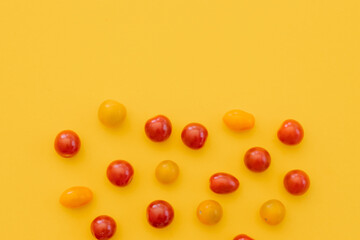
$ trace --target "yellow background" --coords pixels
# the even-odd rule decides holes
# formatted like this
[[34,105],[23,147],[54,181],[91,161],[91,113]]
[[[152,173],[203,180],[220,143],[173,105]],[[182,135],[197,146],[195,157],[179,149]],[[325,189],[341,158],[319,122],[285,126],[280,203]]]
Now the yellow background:
[[[2,238],[34,240],[93,239],[89,230],[90,221],[99,214],[113,215],[118,224],[118,230],[113,239],[205,239],[209,240],[232,239],[236,234],[245,233],[258,240],[359,239],[360,193],[359,160],[360,85],[359,76],[360,9],[358,0],[288,0],[262,1],[239,0],[217,1],[195,0],[28,0],[0,0],[0,135],[1,139],[0,182],[0,226]],[[111,130],[101,125],[96,117],[99,103],[108,98],[122,102],[128,109],[127,119],[119,129]],[[160,230],[150,227],[145,218],[145,207],[154,199],[165,199],[174,206],[176,217],[168,228]],[[122,189],[112,186],[104,175],[107,165],[115,159],[126,159],[135,167],[135,177],[130,186]],[[145,121],[157,114],[166,114],[173,122],[173,134],[167,142],[156,144],[147,139],[143,130]],[[86,207],[74,210],[64,209],[57,200],[64,189],[75,185],[86,185],[94,191],[94,200]],[[235,135],[222,124],[222,115],[232,108],[239,108],[255,114],[257,127],[248,132]],[[78,155],[71,159],[60,158],[54,151],[53,142],[57,132],[70,128],[81,136],[83,145]],[[272,165],[264,174],[254,174],[245,169],[242,158],[246,150],[254,145],[268,148],[272,158]],[[202,150],[194,151],[185,147],[180,140],[180,131],[189,122],[202,122],[209,130],[208,142]],[[296,168],[305,170],[311,178],[311,187],[306,195],[299,197],[290,196],[282,187],[282,178],[287,171]],[[302,122],[306,137],[298,147],[287,147],[276,139],[276,132],[282,121],[292,117]],[[224,217],[218,225],[211,227],[200,224],[194,215],[198,203],[206,199],[216,199],[224,207]],[[208,177],[219,170],[236,175],[242,184],[236,193],[224,196],[216,195],[208,189]],[[282,224],[273,227],[264,224],[257,213],[264,200],[279,198],[287,207],[287,215]],[[156,182],[154,175],[155,165],[166,158],[178,162],[182,175],[173,186],[163,186]]]

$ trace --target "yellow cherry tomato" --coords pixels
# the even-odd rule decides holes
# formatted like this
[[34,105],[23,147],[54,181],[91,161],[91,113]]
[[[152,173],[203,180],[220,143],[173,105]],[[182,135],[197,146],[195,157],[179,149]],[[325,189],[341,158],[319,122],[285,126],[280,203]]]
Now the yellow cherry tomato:
[[64,191],[60,197],[60,203],[64,206],[70,208],[76,208],[85,205],[91,201],[93,197],[93,193],[90,189],[86,187],[76,186],[77,187],[72,187]]
[[124,119],[126,115],[126,109],[123,104],[113,100],[105,100],[100,106],[98,112],[98,116],[100,121],[105,125],[109,127],[115,127],[119,125]]
[[224,115],[223,118],[224,123],[232,130],[235,131],[241,131],[253,128],[255,123],[255,119],[253,115],[244,111],[240,110],[231,110]]
[[217,223],[221,220],[223,213],[223,211],[221,205],[217,202],[213,200],[207,200],[200,203],[197,209],[197,216],[199,220],[203,223],[207,225],[213,225]]
[[271,225],[275,225],[278,224],[284,219],[286,210],[285,209],[284,205],[278,200],[273,199],[266,202],[261,206],[260,213],[261,218],[265,220],[264,221]]
[[166,161],[162,161],[156,168],[155,173],[157,180],[162,183],[167,184],[174,182],[177,178],[179,174],[179,169],[178,165],[174,162],[170,160],[164,160]]

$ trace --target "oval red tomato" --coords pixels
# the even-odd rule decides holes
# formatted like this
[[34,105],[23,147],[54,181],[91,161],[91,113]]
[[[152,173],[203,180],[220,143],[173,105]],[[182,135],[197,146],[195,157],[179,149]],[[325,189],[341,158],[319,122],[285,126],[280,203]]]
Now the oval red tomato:
[[246,153],[244,157],[244,162],[248,169],[254,172],[262,172],[264,171],[270,166],[271,160],[270,154],[263,148],[259,147],[256,147],[249,149]]
[[289,172],[288,172],[284,178],[284,185],[287,191],[292,194],[295,195],[301,195],[305,193],[309,188],[310,184],[310,180],[308,176],[304,171],[300,170],[293,170]]
[[216,173],[210,177],[210,189],[214,192],[220,194],[224,194],[233,192],[237,190],[239,186],[239,182],[238,179],[231,175],[226,173]]
[[254,240],[254,239],[244,234],[241,234],[237,236],[232,240]]
[[69,130],[64,130],[57,135],[55,139],[54,146],[56,151],[59,155],[63,157],[68,158],[72,157],[77,154],[80,148],[81,144],[79,136],[73,131]]
[[158,115],[158,116],[152,118],[147,121],[145,125],[145,132],[149,139],[155,142],[160,142],[164,141],[170,137],[172,130],[172,125],[169,119],[166,117],[162,115]]
[[288,145],[294,145],[299,144],[302,140],[304,136],[304,131],[300,123],[295,120],[290,119],[285,121],[284,121],[279,130],[278,131],[277,135],[280,141]]
[[114,161],[108,166],[107,171],[107,176],[111,183],[117,186],[123,187],[128,185],[132,180],[134,172],[133,167],[127,161],[121,160],[118,160]]
[[116,230],[116,223],[113,218],[110,217],[105,215],[101,215],[103,216],[99,216],[92,221],[91,226],[91,231],[94,237],[98,239],[99,240],[105,240],[109,239],[115,234]]
[[153,201],[147,208],[147,218],[150,225],[156,228],[163,228],[169,225],[172,221],[174,217],[174,211],[172,207],[168,202],[161,200],[156,200],[158,201]]
[[184,128],[181,135],[183,143],[190,148],[194,149],[198,149],[202,148],[205,143],[206,139],[207,139],[208,133],[207,129],[202,125],[198,123],[191,123],[184,127]]

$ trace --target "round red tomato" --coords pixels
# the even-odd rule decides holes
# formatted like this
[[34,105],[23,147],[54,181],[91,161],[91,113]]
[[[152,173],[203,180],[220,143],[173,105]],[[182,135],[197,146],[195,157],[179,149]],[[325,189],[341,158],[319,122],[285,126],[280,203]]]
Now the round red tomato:
[[116,230],[116,223],[113,218],[110,217],[105,215],[101,215],[103,216],[99,216],[92,221],[91,226],[91,231],[94,237],[100,240],[106,240],[111,238],[114,234]]
[[239,186],[239,182],[238,179],[231,175],[226,173],[216,173],[210,177],[210,189],[214,192],[220,194],[224,194],[233,192],[237,190]]
[[244,234],[241,234],[237,236],[232,240],[253,240],[255,239],[251,238],[248,236]]
[[304,136],[304,131],[300,123],[295,120],[290,119],[285,121],[284,121],[279,130],[278,131],[277,135],[280,141],[288,145],[294,145],[299,144],[302,140]]
[[145,125],[145,132],[149,139],[155,142],[160,142],[164,141],[170,137],[172,130],[172,126],[170,120],[166,117],[162,115],[158,115],[148,120]]
[[190,148],[195,149],[200,149],[204,145],[208,135],[208,132],[206,128],[202,125],[198,123],[189,123],[183,130],[181,135],[183,143],[186,145]]
[[310,184],[310,180],[308,176],[304,171],[300,170],[293,170],[289,172],[288,172],[284,178],[284,185],[287,191],[292,194],[295,195],[301,195],[305,193],[309,188]]
[[172,221],[174,217],[174,211],[172,207],[168,202],[161,200],[156,200],[158,201],[153,201],[147,208],[147,218],[150,225],[156,228],[163,228],[169,225]]
[[132,180],[134,172],[133,168],[127,161],[121,160],[118,160],[114,161],[108,166],[107,171],[107,176],[111,183],[117,186],[123,187],[128,185]]
[[248,169],[254,172],[262,172],[264,171],[270,166],[271,160],[270,154],[263,148],[259,147],[256,147],[249,149],[246,153],[244,157],[244,162]]
[[56,136],[54,144],[55,149],[58,154],[63,157],[68,158],[72,157],[77,154],[80,148],[81,144],[79,136],[74,132],[70,130],[66,130],[61,132]]

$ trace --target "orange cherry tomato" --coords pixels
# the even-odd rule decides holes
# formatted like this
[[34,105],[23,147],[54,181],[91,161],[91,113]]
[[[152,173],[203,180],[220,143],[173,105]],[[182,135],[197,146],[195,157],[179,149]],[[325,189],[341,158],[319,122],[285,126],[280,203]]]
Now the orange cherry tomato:
[[92,192],[89,188],[80,186],[75,186],[77,187],[72,187],[64,191],[60,197],[59,202],[64,206],[70,208],[75,208],[80,207],[87,204],[91,201],[93,197],[93,193]]
[[286,210],[285,211],[285,206],[278,200],[273,199],[266,202],[261,206],[260,211],[260,215],[263,220],[267,223],[271,225],[275,225],[278,224],[284,219]]
[[232,110],[228,112],[223,116],[223,120],[227,127],[234,131],[242,131],[247,130],[253,128],[255,123],[255,119],[253,115],[244,111],[235,109],[237,110]]
[[197,212],[197,216],[200,221],[201,222],[207,225],[213,225],[217,223],[221,220],[223,213],[223,211],[221,205],[217,202],[213,200],[206,200],[202,202],[198,205]]
[[115,127],[121,124],[125,118],[126,114],[126,109],[124,105],[116,101],[112,100],[105,100],[100,106],[98,112],[98,117],[101,122],[105,125],[109,127]]
[[159,164],[156,168],[155,173],[157,180],[162,183],[167,184],[173,183],[177,178],[179,174],[179,169],[178,165],[174,162],[170,160],[166,160],[159,163]]

